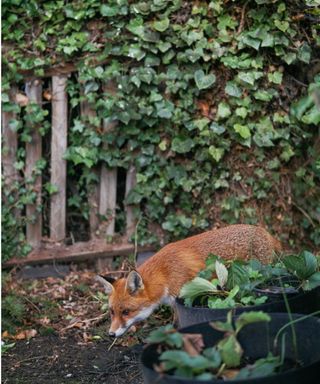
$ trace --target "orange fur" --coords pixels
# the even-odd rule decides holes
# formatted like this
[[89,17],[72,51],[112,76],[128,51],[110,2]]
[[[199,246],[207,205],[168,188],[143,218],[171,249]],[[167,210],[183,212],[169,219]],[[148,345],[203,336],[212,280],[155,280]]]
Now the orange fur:
[[[196,276],[199,271],[204,268],[208,254],[214,254],[226,260],[235,259],[247,260],[254,257],[264,263],[271,262],[275,251],[281,251],[280,242],[274,238],[263,228],[250,225],[232,225],[224,228],[213,230],[178,241],[167,245],[144,263],[136,270],[142,279],[143,286],[133,293],[127,287],[128,281],[124,278],[117,280],[110,291],[109,305],[113,312],[111,328],[111,333],[127,324],[129,320],[137,316],[141,310],[160,303],[163,299],[177,296],[182,286]],[[123,310],[128,310],[128,315],[123,314]]]

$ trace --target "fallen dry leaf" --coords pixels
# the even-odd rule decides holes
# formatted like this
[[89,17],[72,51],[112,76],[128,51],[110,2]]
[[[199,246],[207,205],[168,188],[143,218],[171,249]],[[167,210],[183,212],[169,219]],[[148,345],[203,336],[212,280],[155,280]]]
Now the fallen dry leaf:
[[192,356],[196,356],[200,354],[200,353],[204,347],[203,336],[200,334],[183,334],[183,337],[184,349],[188,354]]
[[226,369],[223,371],[222,378],[225,380],[231,380],[235,378],[238,374],[240,370],[241,369]]
[[46,100],[50,101],[52,98],[52,94],[50,90],[48,89],[43,92],[43,96]]
[[15,96],[15,99],[16,103],[23,107],[28,105],[29,101],[28,97],[25,95],[21,93],[17,93]]

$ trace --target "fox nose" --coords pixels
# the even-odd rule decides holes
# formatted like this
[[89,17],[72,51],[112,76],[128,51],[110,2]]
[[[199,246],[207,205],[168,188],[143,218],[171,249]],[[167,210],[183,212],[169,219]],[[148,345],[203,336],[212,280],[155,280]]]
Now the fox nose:
[[109,331],[109,336],[111,337],[115,337],[116,336],[115,332]]

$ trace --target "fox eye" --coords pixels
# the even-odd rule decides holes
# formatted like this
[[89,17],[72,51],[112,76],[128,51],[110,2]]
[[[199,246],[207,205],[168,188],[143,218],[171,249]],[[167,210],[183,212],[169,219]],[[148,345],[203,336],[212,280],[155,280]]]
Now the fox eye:
[[124,316],[128,316],[129,315],[129,311],[130,310],[126,309],[122,311],[122,315]]

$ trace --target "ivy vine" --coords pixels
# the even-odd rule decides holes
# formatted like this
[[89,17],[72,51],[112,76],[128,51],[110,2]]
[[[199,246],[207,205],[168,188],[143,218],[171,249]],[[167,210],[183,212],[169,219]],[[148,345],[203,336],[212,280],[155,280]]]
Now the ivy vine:
[[[137,217],[142,218],[139,227],[139,242],[155,241],[155,225],[165,232],[167,239],[180,237],[224,223],[246,222],[268,224],[286,243],[303,242],[314,248],[320,244],[320,171],[319,148],[320,98],[320,20],[319,1],[243,0],[186,1],[178,0],[151,0],[134,2],[126,0],[46,1],[4,0],[2,4],[4,50],[3,111],[15,110],[19,116],[27,116],[24,106],[9,101],[9,87],[16,83],[23,94],[23,81],[26,76],[43,77],[49,71],[62,65],[75,67],[77,71],[69,78],[70,129],[66,156],[69,166],[69,176],[77,181],[68,199],[69,209],[77,208],[85,220],[88,216],[87,190],[97,179],[92,169],[101,166],[128,168],[133,163],[137,170],[137,184],[126,200],[137,207]],[[28,125],[25,118],[11,121],[11,128],[18,131],[22,142],[28,140]],[[80,105],[85,99],[96,113],[94,117],[80,116]],[[101,128],[102,119],[119,122],[112,131],[104,132]],[[43,133],[47,133],[46,108],[34,111],[44,118]],[[10,217],[4,216],[4,231],[10,227]],[[17,169],[23,169],[23,156],[17,160]],[[23,182],[18,199],[23,206]],[[54,193],[54,187],[49,185],[47,191]],[[5,241],[12,245],[12,238]]]

